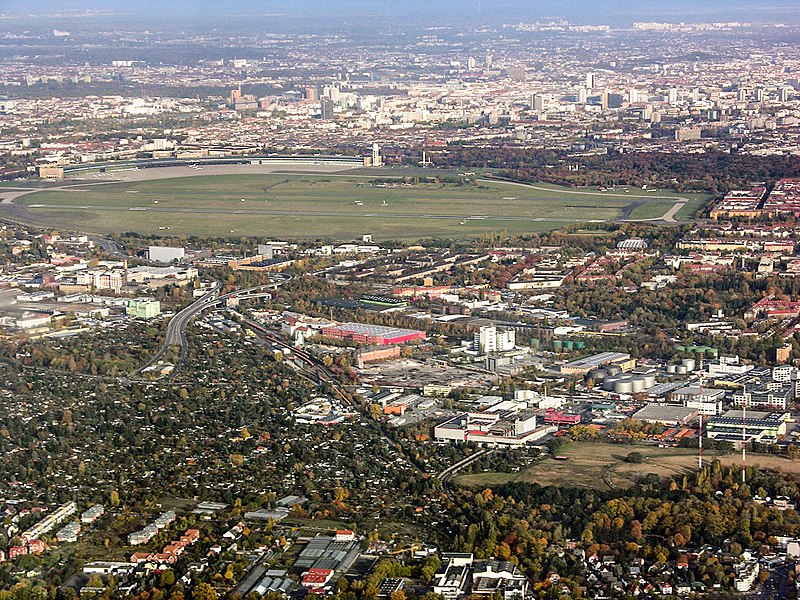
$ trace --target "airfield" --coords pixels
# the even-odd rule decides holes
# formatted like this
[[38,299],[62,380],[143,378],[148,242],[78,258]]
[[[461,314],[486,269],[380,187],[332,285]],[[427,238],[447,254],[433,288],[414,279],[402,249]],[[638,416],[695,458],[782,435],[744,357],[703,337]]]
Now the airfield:
[[428,179],[458,175],[454,172],[425,169],[379,168],[344,168],[340,165],[208,165],[197,165],[84,172],[68,181],[0,186],[0,209],[6,219],[46,227],[95,233],[132,231],[144,234],[194,235],[350,239],[369,233],[376,239],[411,240],[430,237],[464,239],[499,233],[521,234],[553,229],[572,223],[639,220],[669,223],[688,220],[707,202],[708,196],[624,188],[602,191],[591,189],[579,190],[544,184],[534,186],[473,177],[471,183],[414,182],[413,176]]

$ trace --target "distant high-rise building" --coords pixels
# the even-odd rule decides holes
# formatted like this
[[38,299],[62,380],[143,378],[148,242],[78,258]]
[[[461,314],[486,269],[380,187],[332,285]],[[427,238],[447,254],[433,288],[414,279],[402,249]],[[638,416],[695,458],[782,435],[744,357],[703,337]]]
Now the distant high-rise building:
[[526,71],[524,67],[509,67],[508,74],[509,78],[515,81],[524,81],[526,78]]
[[381,153],[381,149],[378,143],[376,141],[372,147],[372,167],[379,167],[383,165],[383,162]]
[[493,56],[487,51],[485,58],[485,66],[487,69],[491,69],[493,65]]
[[473,349],[482,354],[513,350],[515,346],[515,330],[510,328],[498,328],[494,326],[482,326],[478,331],[473,334]]
[[586,76],[586,89],[587,87],[590,91],[591,90],[596,87],[596,75],[593,73],[588,73]]
[[668,92],[668,101],[670,105],[673,105],[677,103],[678,99],[678,92],[677,88],[670,88]]
[[603,91],[601,95],[601,106],[602,110],[608,110],[609,108],[609,92],[607,91]]
[[788,101],[790,92],[792,88],[786,87],[780,87],[778,90],[778,98],[779,102],[784,103]]
[[324,96],[320,99],[321,117],[324,120],[330,120],[334,119],[334,104],[330,97]]
[[541,113],[545,111],[545,98],[543,94],[531,94],[531,109],[537,113]]
[[737,90],[737,101],[746,101],[749,94],[749,90],[745,88],[741,88]]
[[241,85],[236,89],[230,91],[229,98],[229,107],[234,108],[238,100],[242,99]]
[[577,99],[579,104],[586,104],[588,99],[588,91],[586,88],[582,88],[578,90]]
[[760,87],[756,88],[754,96],[755,101],[761,103],[759,102],[763,102],[764,98],[764,89]]
[[474,57],[470,56],[467,60],[467,69],[470,71],[474,71],[476,67],[476,60]]
[[628,90],[628,102],[632,104],[638,102],[639,94],[638,90],[632,88]]
[[312,85],[306,87],[305,92],[306,99],[311,102],[315,102],[319,100],[318,94],[318,90],[316,86],[310,86]]

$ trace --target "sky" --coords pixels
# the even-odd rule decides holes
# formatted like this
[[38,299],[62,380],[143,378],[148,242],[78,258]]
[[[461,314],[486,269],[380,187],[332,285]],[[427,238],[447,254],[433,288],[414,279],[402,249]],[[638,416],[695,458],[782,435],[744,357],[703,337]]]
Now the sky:
[[530,22],[549,17],[561,17],[578,24],[628,25],[634,21],[657,20],[676,22],[743,21],[773,23],[777,22],[800,23],[800,2],[796,0],[487,0],[167,0],[8,0],[0,0],[0,14],[12,15],[27,14],[45,15],[53,12],[76,11],[99,11],[141,18],[206,21],[210,24],[230,17],[280,15],[290,18],[340,19],[345,18],[377,18],[401,21],[408,19],[417,22],[429,20],[431,25],[457,23],[488,24]]

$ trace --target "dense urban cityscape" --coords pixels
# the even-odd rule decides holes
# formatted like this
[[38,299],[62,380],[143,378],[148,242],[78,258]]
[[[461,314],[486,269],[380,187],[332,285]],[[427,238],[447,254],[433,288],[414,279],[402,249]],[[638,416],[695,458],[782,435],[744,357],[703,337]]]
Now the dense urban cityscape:
[[790,600],[800,591],[800,17],[795,7],[739,0],[634,7],[626,2],[484,0],[368,3],[359,0],[190,2],[6,0],[0,12],[0,600],[70,600],[88,598],[151,600],[279,599],[328,596],[343,600],[546,600],[654,597]]

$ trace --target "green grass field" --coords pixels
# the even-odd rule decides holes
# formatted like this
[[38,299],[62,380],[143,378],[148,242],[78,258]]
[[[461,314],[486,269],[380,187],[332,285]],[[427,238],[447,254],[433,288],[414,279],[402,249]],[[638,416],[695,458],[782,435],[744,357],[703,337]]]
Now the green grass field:
[[[482,234],[505,231],[516,235],[556,228],[574,222],[615,220],[624,216],[635,219],[659,218],[684,196],[663,191],[649,196],[635,190],[625,194],[571,189],[548,185],[532,187],[480,181],[474,185],[424,183],[404,186],[399,183],[381,187],[370,184],[371,176],[341,175],[255,174],[198,176],[123,183],[90,183],[34,193],[19,198],[14,202],[26,208],[31,221],[37,224],[93,232],[135,231],[146,234],[167,231],[173,235],[259,235],[295,238],[324,238],[349,239],[369,232],[377,239],[416,239],[428,237],[474,238]],[[705,196],[690,196],[691,213],[705,202]],[[385,174],[375,174],[383,180],[389,179]]]

